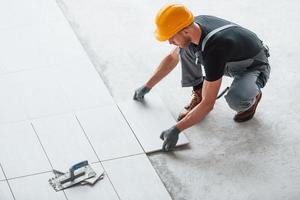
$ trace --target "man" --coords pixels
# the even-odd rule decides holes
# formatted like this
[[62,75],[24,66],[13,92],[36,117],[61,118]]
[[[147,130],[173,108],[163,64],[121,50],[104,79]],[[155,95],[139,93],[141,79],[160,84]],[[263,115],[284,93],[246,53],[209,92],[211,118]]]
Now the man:
[[[160,41],[164,41],[168,40],[170,44],[178,46],[168,54],[162,61],[154,73],[146,83],[135,91],[134,96],[135,100],[141,101],[148,92],[173,69],[181,60],[182,72],[182,87],[193,87],[193,92],[191,101],[180,114],[176,125],[162,132],[160,138],[164,141],[163,146],[163,150],[168,151],[174,148],[178,140],[179,133],[202,120],[213,108],[221,85],[223,75],[233,77],[233,81],[225,98],[230,108],[237,112],[233,119],[237,122],[243,122],[251,119],[254,115],[257,106],[262,96],[261,88],[265,86],[270,74],[270,67],[268,61],[269,54],[268,49],[254,33],[234,23],[212,16],[205,16],[203,15],[195,17],[184,5],[178,4],[169,4],[160,9],[155,19],[156,27],[155,36]],[[204,67],[205,77],[203,76],[201,65]]]

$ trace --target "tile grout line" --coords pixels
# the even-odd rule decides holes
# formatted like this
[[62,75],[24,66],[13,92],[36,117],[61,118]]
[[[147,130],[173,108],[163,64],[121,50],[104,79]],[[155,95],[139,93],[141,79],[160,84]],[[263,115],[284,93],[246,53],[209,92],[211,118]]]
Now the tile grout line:
[[44,174],[51,172],[52,171],[42,171],[44,172],[40,172],[26,175],[20,176],[9,178],[6,180],[13,180],[17,179],[24,178],[28,177],[33,176]]
[[103,162],[104,162],[116,160],[126,158],[132,157],[140,155],[144,155],[145,154],[143,151],[142,153],[138,153],[125,156],[122,156],[110,159],[102,160],[100,161]]
[[47,159],[52,169],[53,169],[53,166],[51,162],[49,157],[48,156],[44,147],[40,139],[40,137],[39,137],[37,132],[32,122],[30,122],[31,125],[33,129],[38,140],[40,144]]
[[[54,169],[49,157],[47,153],[46,154],[46,150],[43,145],[41,139],[40,141],[40,137],[39,137],[37,132],[36,129],[35,129],[33,124],[31,123],[33,122],[30,122],[31,126],[35,133],[36,137],[37,137],[40,144],[43,150],[45,155],[46,155],[48,161],[53,171],[53,169]],[[68,200],[68,198],[64,190],[61,192],[63,192],[66,199]]]
[[[54,169],[49,157],[48,156],[44,147],[40,139],[40,137],[39,137],[37,132],[32,122],[30,122],[31,125],[33,129],[40,144],[47,159],[53,171],[53,169]],[[67,200],[68,200],[68,199],[64,190],[63,191],[64,195]]]
[[81,128],[85,136],[93,150],[98,160],[105,172],[107,177],[113,188],[119,200],[121,200],[121,198],[118,193],[108,174],[105,169],[105,168],[100,159],[91,142],[84,129],[78,118],[76,114],[75,113],[75,117]]
[[100,105],[96,105],[80,108],[76,108],[72,110],[60,112],[55,113],[51,114],[44,115],[36,117],[31,117],[31,118],[26,115],[27,118],[25,119],[13,121],[5,122],[0,122],[0,126],[3,125],[10,124],[14,124],[23,122],[36,120],[48,118],[52,117],[65,115],[68,114],[73,114],[77,112],[83,112],[88,110],[101,108],[104,107],[114,105],[112,104],[107,103],[107,104]]
[[16,200],[16,199],[11,187],[6,175],[0,162],[0,167],[3,173],[5,180],[4,180],[8,185],[10,191],[14,200]]
[[122,115],[126,121],[128,125],[132,131],[132,132],[141,146],[144,151],[147,158],[149,162],[154,170],[156,174],[159,178],[162,184],[164,185],[165,189],[168,193],[171,198],[172,198],[170,191],[168,191],[166,186],[159,175],[156,170],[152,164],[151,160],[150,160],[148,155],[147,154],[145,150],[138,139],[137,138],[137,137],[129,123],[125,117],[118,104],[117,105],[117,106]]
[[126,122],[135,138],[144,152],[145,155],[146,153],[146,152],[144,148],[138,138],[133,130],[133,129],[130,124],[129,122],[126,118],[122,111],[117,103],[116,104],[116,105],[119,111],[123,117],[123,118]]
[[[150,160],[148,155],[147,154],[145,150],[138,139],[132,128],[129,123],[125,117],[118,104],[117,105],[117,106],[119,110],[126,122],[130,128],[136,139],[138,141],[144,152],[144,153],[146,156],[150,164],[154,170],[159,179],[164,186],[165,189],[169,195],[172,200],[172,196],[170,192],[170,190],[169,192],[165,184],[162,180],[162,178],[161,178],[152,164],[151,160]],[[141,155],[140,153],[139,155]]]

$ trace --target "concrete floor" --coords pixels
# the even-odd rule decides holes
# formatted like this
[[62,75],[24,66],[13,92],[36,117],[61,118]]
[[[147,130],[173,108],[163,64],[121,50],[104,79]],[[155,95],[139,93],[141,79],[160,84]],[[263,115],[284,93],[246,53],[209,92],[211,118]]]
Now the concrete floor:
[[[266,87],[263,91],[263,97],[254,119],[246,123],[236,124],[232,119],[234,113],[226,104],[224,98],[218,101],[213,112],[200,123],[185,131],[190,141],[190,145],[171,153],[157,153],[149,155],[150,160],[173,198],[177,200],[212,200],[216,199],[241,200],[279,200],[283,199],[294,200],[300,199],[300,118],[299,91],[300,81],[299,77],[300,73],[300,43],[298,39],[300,28],[300,17],[297,11],[300,4],[297,0],[282,1],[278,0],[242,1],[235,0],[229,1],[214,0],[208,1],[182,1],[196,14],[209,14],[225,18],[252,30],[269,45],[271,56],[270,61],[272,69],[271,77]],[[158,9],[168,1],[142,1],[136,0],[126,1],[116,0],[108,1],[92,0],[88,1],[82,0],[56,0],[99,73],[117,102],[125,100],[132,97],[134,89],[142,85],[151,74],[161,59],[172,47],[166,43],[159,43],[153,38],[154,25],[153,20]],[[190,89],[180,88],[180,67],[177,67],[169,76],[154,89],[158,92],[175,118],[190,97]],[[222,87],[229,86],[230,80],[226,79]]]

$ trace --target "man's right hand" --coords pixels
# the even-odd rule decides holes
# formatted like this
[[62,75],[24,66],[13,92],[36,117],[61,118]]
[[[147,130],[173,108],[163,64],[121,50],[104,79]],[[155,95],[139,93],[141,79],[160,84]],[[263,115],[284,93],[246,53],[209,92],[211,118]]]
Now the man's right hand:
[[152,89],[150,88],[149,88],[144,85],[140,87],[141,88],[136,89],[134,94],[133,99],[138,101],[142,101],[145,95],[146,94]]

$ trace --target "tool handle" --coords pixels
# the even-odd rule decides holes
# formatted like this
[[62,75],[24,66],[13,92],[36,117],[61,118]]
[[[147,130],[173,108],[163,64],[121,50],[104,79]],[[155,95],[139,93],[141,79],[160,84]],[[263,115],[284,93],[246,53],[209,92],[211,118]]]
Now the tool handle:
[[72,179],[74,176],[74,171],[78,169],[88,165],[88,161],[86,160],[87,161],[83,161],[76,164],[71,167],[69,171],[70,173],[70,178]]

